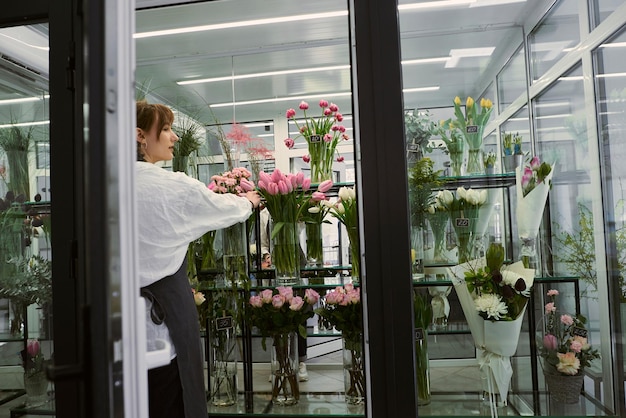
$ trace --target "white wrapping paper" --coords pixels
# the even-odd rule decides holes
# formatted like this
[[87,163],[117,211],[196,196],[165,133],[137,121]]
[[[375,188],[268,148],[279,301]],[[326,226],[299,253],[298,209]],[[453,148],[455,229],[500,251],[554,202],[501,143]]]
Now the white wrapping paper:
[[[506,401],[511,378],[513,373],[510,358],[516,351],[526,306],[514,321],[496,321],[486,320],[481,317],[475,307],[474,300],[476,296],[468,291],[464,275],[466,271],[474,271],[486,265],[485,257],[449,268],[449,272],[472,335],[475,347],[483,351],[478,361],[481,371],[490,379],[488,386],[493,387],[493,393],[498,393],[503,401]],[[534,269],[524,269],[521,261],[505,267],[506,269],[517,273],[525,279],[529,290],[534,280]],[[492,416],[497,416],[496,406],[492,404]]]
[[550,174],[527,195],[523,197],[522,184],[523,166],[516,167],[516,187],[517,197],[516,214],[518,233],[520,239],[524,240],[533,239],[537,236],[542,217],[543,209],[545,205],[550,187],[551,180],[555,170],[553,168]]

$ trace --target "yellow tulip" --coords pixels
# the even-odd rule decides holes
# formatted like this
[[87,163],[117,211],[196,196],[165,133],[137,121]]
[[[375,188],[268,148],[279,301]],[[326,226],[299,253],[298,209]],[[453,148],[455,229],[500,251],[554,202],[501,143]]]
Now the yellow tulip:
[[456,105],[460,105],[461,104],[461,100],[459,96],[456,96],[454,100],[454,102]]
[[489,99],[485,99],[485,104],[486,105],[482,106],[488,109],[492,108],[493,104],[491,100]]
[[472,108],[474,104],[474,101],[472,97],[468,96],[466,102],[466,107],[468,108]]

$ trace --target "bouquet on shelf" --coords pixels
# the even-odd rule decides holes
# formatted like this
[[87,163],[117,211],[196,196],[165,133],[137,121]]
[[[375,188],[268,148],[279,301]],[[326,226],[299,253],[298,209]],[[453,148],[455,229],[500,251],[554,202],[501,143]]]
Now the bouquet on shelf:
[[536,252],[535,247],[535,239],[537,235],[542,218],[543,211],[551,185],[551,180],[554,173],[551,165],[545,162],[541,162],[539,156],[534,156],[530,161],[521,166],[516,169],[516,179],[517,209],[516,213],[518,233],[521,244],[521,256],[525,266],[529,267],[531,258],[535,256]]
[[303,209],[310,207],[312,202],[321,202],[326,200],[325,192],[329,190],[332,185],[332,181],[326,181],[319,184],[315,192],[310,192],[311,179],[305,177],[303,172],[283,174],[279,169],[275,169],[270,175],[264,172],[259,173],[258,189],[265,201],[265,205],[268,210],[273,222],[271,237],[275,244],[272,256],[272,260],[278,274],[284,272],[297,271],[300,265],[299,242],[293,237],[297,237],[297,223],[302,220]]
[[44,373],[45,358],[42,352],[40,343],[38,339],[28,339],[26,349],[21,351],[22,363],[27,377],[32,377],[38,374]]
[[[304,119],[299,121],[296,117],[296,112],[293,108],[286,111],[286,118],[293,121],[299,133],[297,137],[301,136],[307,141],[309,154],[303,157],[306,162],[310,162],[311,170],[311,178],[314,183],[320,183],[325,180],[332,179],[332,167],[336,152],[336,147],[341,140],[348,140],[349,136],[345,133],[346,129],[342,124],[343,116],[339,111],[338,105],[321,99],[318,104],[322,111],[322,115],[318,117],[307,117],[308,103],[303,100],[299,105],[299,109],[303,111]],[[295,145],[294,139],[290,137],[284,140],[285,145],[290,149]],[[337,161],[343,161],[342,157],[337,156]]]
[[585,367],[589,367],[592,360],[600,358],[598,351],[592,348],[588,341],[587,332],[585,328],[586,318],[582,315],[573,316],[568,314],[559,314],[556,305],[556,298],[559,294],[558,290],[551,289],[546,293],[550,301],[545,306],[545,316],[543,320],[543,325],[545,334],[538,345],[540,355],[544,360],[543,366],[545,373],[572,376],[582,374]]
[[337,219],[345,226],[350,243],[352,270],[351,276],[357,281],[359,277],[359,266],[360,258],[359,251],[358,228],[358,215],[357,217],[358,208],[356,196],[356,192],[354,187],[341,187],[338,192],[338,198],[336,202],[323,202],[330,207],[330,214]]
[[314,311],[328,323],[341,332],[345,351],[344,355],[348,356],[344,361],[344,368],[349,363],[349,375],[346,384],[346,402],[351,403],[359,403],[366,397],[365,385],[363,343],[363,319],[360,289],[349,283],[343,286],[339,286],[325,295],[323,305]]
[[488,200],[488,194],[487,190],[466,189],[462,187],[458,187],[455,194],[448,190],[444,190],[438,198],[448,213],[457,237],[458,250],[460,263],[466,262],[473,258],[473,252],[474,242],[479,232],[485,233],[482,231],[478,231],[480,209]]
[[306,305],[314,306],[319,300],[320,296],[314,289],[306,289],[304,297],[294,295],[292,287],[279,286],[275,289],[266,289],[262,291],[257,295],[251,296],[249,300],[249,313],[248,318],[252,326],[257,327],[261,334],[263,349],[266,349],[265,339],[271,336],[288,334],[292,332],[299,333],[302,337],[306,337],[306,321],[314,315],[313,310],[306,308]]
[[480,110],[472,97],[468,96],[465,103],[465,109],[461,111],[461,99],[457,96],[454,100],[454,111],[456,118],[456,123],[465,137],[470,149],[479,149],[482,145],[482,135],[485,127],[490,117],[493,107],[492,101],[483,97],[480,101]]
[[490,404],[495,407],[495,395],[499,394],[502,401],[506,402],[512,371],[510,358],[516,351],[521,327],[534,279],[534,270],[525,269],[521,262],[504,266],[504,250],[501,244],[491,243],[484,257],[461,264],[449,269],[458,297],[467,321],[476,347],[482,351],[479,363],[481,374],[486,376],[484,390],[490,394]]
[[310,266],[323,266],[323,252],[322,223],[331,223],[325,219],[331,208],[324,203],[328,198],[324,193],[330,190],[333,184],[332,180],[326,180],[318,185],[318,190],[310,194],[310,198],[303,203],[300,221],[304,223],[306,235],[306,248],[307,264]]

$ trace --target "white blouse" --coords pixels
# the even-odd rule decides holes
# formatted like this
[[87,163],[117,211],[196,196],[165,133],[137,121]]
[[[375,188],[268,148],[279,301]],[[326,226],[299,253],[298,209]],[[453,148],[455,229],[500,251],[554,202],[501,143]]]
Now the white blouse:
[[[207,231],[221,229],[246,220],[252,214],[252,205],[247,198],[229,194],[217,194],[208,189],[205,184],[180,172],[172,172],[148,162],[137,162],[135,183],[138,221],[138,265],[140,286],[146,286],[174,273],[179,269],[184,260],[190,242],[204,235]],[[151,303],[146,300],[146,315],[148,350],[155,350],[155,338],[171,341],[165,324],[157,325],[150,320]],[[176,357],[173,344],[171,358]]]

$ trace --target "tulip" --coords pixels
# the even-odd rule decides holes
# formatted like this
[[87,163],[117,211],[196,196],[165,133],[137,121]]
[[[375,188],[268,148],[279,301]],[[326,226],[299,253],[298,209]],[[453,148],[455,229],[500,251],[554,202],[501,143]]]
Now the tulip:
[[311,159],[309,155],[304,155],[302,158],[302,159],[305,163],[309,163]]
[[454,104],[457,105],[461,105],[461,100],[459,96],[456,96],[454,99]]
[[312,193],[311,198],[314,202],[318,202],[324,200],[326,200],[326,196],[324,193],[317,191],[316,191]]
[[40,352],[40,344],[38,340],[36,339],[29,339],[27,343],[27,352],[30,357],[36,357]]
[[307,110],[309,107],[308,103],[304,101],[301,101],[299,105],[299,109],[302,110]]
[[467,109],[471,109],[474,105],[474,101],[472,97],[468,96],[466,100],[466,107]]
[[336,160],[338,162],[342,162],[344,161],[344,157],[342,156],[338,156]]
[[320,192],[325,193],[331,189],[333,184],[332,180],[326,180],[321,183],[318,186],[317,190]]
[[462,187],[458,187],[456,191],[458,199],[461,199],[466,200],[467,190]]
[[293,109],[288,109],[286,112],[286,118],[289,119],[294,117],[296,113],[297,112]]
[[454,200],[454,196],[453,196],[451,191],[447,190],[443,190],[442,193],[441,200],[443,204],[447,206],[451,205]]
[[337,112],[339,109],[337,105],[333,103],[330,103],[329,108],[332,112]]
[[337,112],[335,115],[335,120],[338,122],[342,122],[343,120],[344,119],[342,114]]
[[543,339],[543,344],[546,349],[551,350],[555,350],[557,347],[557,339],[554,335],[550,334],[546,334]]
[[319,106],[322,108],[326,108],[328,105],[328,101],[327,101],[323,99],[319,101]]
[[307,177],[308,178],[304,178],[302,182],[302,187],[301,185],[302,190],[306,192],[307,191],[309,190],[311,183],[311,179]]
[[290,138],[286,138],[284,141],[285,146],[289,149],[292,149],[295,144],[295,142],[294,140]]
[[331,115],[332,113],[332,112],[329,108],[323,110],[323,115],[327,117]]

